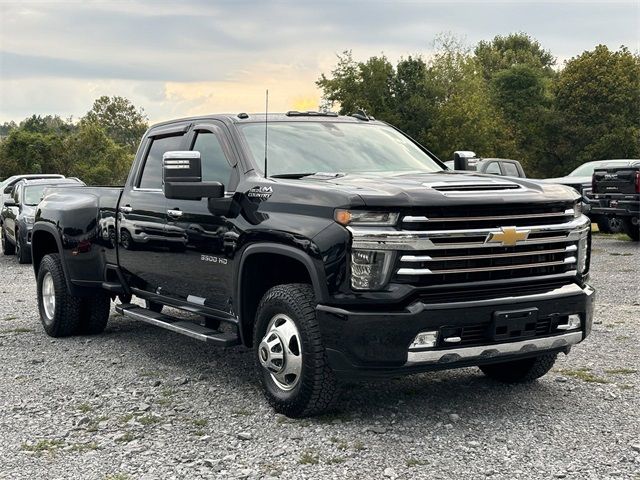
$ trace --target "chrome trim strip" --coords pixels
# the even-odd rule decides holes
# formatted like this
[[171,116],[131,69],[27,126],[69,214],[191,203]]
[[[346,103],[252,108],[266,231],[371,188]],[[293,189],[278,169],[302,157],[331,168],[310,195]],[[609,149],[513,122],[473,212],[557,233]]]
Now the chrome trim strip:
[[[501,229],[493,228],[448,230],[426,231],[398,230],[391,228],[377,228],[355,227],[348,227],[352,235],[353,248],[362,249],[393,250],[418,250],[485,247],[494,246],[480,242],[436,244],[432,241],[440,238],[477,237],[487,238],[490,233],[500,233]],[[571,221],[560,224],[522,227],[515,227],[517,232],[529,232],[529,239],[518,241],[516,245],[522,245],[544,243],[550,243],[554,241],[565,241],[570,242],[579,240],[581,236],[586,235],[589,227],[589,220],[585,215]],[[553,232],[564,233],[562,237],[556,236],[551,238],[531,239],[533,235],[540,233],[555,233]]]
[[427,255],[403,255],[400,259],[401,262],[409,262],[407,263],[434,261],[467,260],[472,260],[484,258],[503,258],[523,256],[527,256],[548,254],[573,252],[577,251],[577,245],[570,245],[562,249],[542,250],[527,251],[499,254],[485,254],[461,256],[450,256],[434,257]]
[[439,222],[458,222],[471,221],[494,220],[526,219],[531,218],[550,218],[557,217],[574,216],[574,209],[568,209],[563,212],[557,212],[533,214],[521,214],[515,215],[493,216],[460,217],[443,217],[429,218],[425,216],[404,216],[401,221],[405,223],[430,222],[428,221]]
[[473,273],[490,271],[511,270],[521,269],[542,267],[564,265],[575,263],[577,259],[574,257],[568,257],[563,260],[559,261],[535,263],[524,264],[503,266],[484,267],[461,269],[432,270],[428,269],[399,268],[396,273],[398,275],[408,275],[413,276],[435,274],[446,274],[469,273]]
[[481,360],[493,358],[511,354],[526,353],[562,348],[579,343],[583,338],[582,330],[550,337],[534,338],[522,341],[498,344],[440,350],[408,351],[408,357],[405,366],[411,366],[429,364],[443,364],[476,359]]

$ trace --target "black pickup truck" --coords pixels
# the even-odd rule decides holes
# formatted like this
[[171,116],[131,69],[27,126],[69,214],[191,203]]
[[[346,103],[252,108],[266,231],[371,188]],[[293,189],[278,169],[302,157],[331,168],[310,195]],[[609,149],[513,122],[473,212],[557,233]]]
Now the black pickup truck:
[[592,179],[592,214],[604,217],[620,219],[625,233],[634,241],[640,241],[640,159],[634,160],[616,160],[598,167],[594,171]]
[[[111,300],[119,299],[116,309],[128,318],[144,321],[218,346],[244,345],[251,348],[267,399],[277,411],[293,416],[313,415],[333,405],[342,379],[384,377],[476,365],[488,376],[506,382],[532,381],[548,372],[559,352],[566,353],[590,333],[595,291],[589,286],[590,222],[579,210],[580,194],[567,187],[474,173],[450,171],[429,151],[393,127],[365,116],[292,112],[277,115],[219,115],[177,120],[153,126],[144,136],[124,188],[60,188],[50,192],[38,206],[32,248],[41,320],[47,333],[54,336],[102,332],[107,322]],[[189,320],[177,310],[161,312],[166,305],[190,312],[199,320]],[[145,301],[145,307],[130,302],[133,295]]]

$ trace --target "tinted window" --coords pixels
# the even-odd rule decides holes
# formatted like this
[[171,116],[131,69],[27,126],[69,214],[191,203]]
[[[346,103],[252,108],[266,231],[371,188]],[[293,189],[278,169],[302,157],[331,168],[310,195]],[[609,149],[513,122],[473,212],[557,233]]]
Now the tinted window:
[[492,162],[487,166],[487,168],[484,172],[488,174],[501,175],[501,172],[500,167],[498,162]]
[[201,155],[202,173],[202,181],[216,181],[221,182],[227,187],[231,174],[232,168],[225,155],[218,136],[213,133],[206,131],[200,131],[197,135],[193,148],[194,151],[199,151]]
[[144,169],[138,186],[141,188],[162,189],[162,157],[165,152],[170,151],[180,150],[183,136],[180,135],[153,139],[147,158],[144,165]]
[[505,175],[508,176],[519,177],[519,172],[516,165],[512,163],[506,162],[502,164],[505,172]]

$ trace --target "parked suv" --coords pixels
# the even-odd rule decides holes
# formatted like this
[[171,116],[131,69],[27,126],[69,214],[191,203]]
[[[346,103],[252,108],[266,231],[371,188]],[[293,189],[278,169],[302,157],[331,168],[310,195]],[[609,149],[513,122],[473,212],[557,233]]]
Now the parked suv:
[[[28,174],[24,175],[18,175],[12,176],[0,182],[0,212],[4,205],[5,198],[10,197],[14,188],[15,184],[24,179],[32,179],[47,178],[54,179],[64,178],[64,175],[54,174]],[[2,221],[0,217],[0,226],[2,225]]]
[[[32,248],[39,309],[44,330],[52,336],[102,332],[108,322],[111,299],[120,298],[116,308],[122,315],[219,346],[243,345],[252,348],[257,374],[268,400],[277,411],[294,417],[326,411],[335,401],[341,379],[396,376],[446,368],[477,366],[489,377],[506,382],[529,382],[550,371],[558,353],[566,353],[590,333],[595,291],[589,286],[590,222],[580,211],[580,196],[575,190],[559,185],[543,185],[523,179],[447,170],[433,154],[393,127],[362,115],[350,116],[313,112],[291,112],[277,115],[216,115],[183,119],[155,125],[145,134],[124,188],[58,188],[46,195],[37,209]],[[197,322],[162,312],[165,305],[201,315]],[[133,294],[147,301],[146,308],[130,302]]]
[[12,188],[12,193],[5,201],[4,206],[0,212],[0,218],[2,222],[2,250],[5,255],[11,255],[16,254],[20,263],[29,263],[31,259],[31,240],[36,208],[43,196],[46,189],[50,187],[63,185],[70,186],[84,186],[83,182],[74,178],[58,178],[54,177],[42,179],[24,179],[17,182]]

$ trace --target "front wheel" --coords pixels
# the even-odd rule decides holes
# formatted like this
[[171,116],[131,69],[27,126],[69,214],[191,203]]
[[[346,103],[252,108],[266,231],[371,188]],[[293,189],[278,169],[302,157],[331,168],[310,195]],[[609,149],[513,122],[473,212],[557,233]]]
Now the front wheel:
[[306,284],[289,284],[272,287],[264,296],[258,308],[253,338],[255,360],[264,392],[269,402],[276,411],[291,417],[302,417],[321,413],[331,408],[338,395],[337,384],[333,373],[328,364],[315,313],[315,297],[311,286]]
[[531,382],[543,376],[550,371],[554,364],[557,357],[557,353],[553,353],[525,359],[479,366],[480,370],[487,376],[495,380],[505,383],[526,383]]
[[634,241],[640,241],[640,220],[636,219],[638,221],[634,226],[632,217],[625,217],[622,224],[624,232]]

